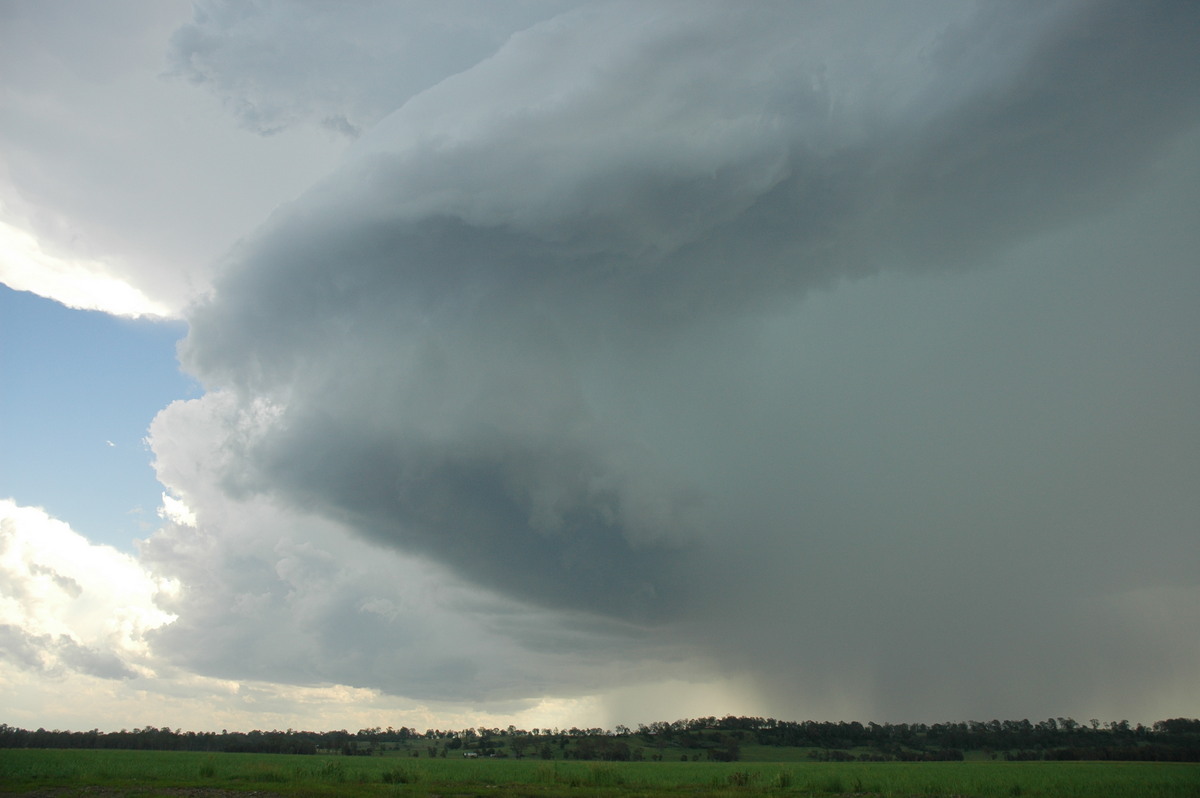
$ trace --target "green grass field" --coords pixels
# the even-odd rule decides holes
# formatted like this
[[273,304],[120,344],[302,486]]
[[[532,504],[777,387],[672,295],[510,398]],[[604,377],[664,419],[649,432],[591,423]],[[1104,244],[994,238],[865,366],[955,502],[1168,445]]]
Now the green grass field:
[[663,762],[601,763],[522,760],[405,759],[398,757],[360,757],[190,753],[186,752],[0,749],[0,794],[52,796],[217,796],[229,791],[289,796],[437,796],[446,798],[568,796],[595,798],[626,796],[843,796],[995,798],[1017,796],[1040,798],[1194,798],[1200,794],[1200,764],[1144,763],[955,762],[951,763]]

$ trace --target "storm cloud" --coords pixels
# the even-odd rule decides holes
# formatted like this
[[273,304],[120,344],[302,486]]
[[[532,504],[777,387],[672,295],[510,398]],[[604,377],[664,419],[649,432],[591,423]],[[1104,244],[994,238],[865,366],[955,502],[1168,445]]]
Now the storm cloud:
[[[464,683],[477,701],[587,692],[650,679],[657,666],[750,677],[775,715],[858,714],[881,719],[1119,711],[1177,701],[1189,669],[1145,664],[1194,660],[1195,645],[1140,616],[1152,604],[1174,618],[1195,599],[1197,453],[1196,233],[1186,218],[1196,199],[1200,13],[1187,3],[1044,3],[989,5],[934,3],[587,4],[518,30],[493,52],[408,96],[388,116],[366,101],[330,113],[372,121],[335,172],[279,211],[224,258],[212,292],[191,308],[182,361],[210,392],[163,412],[153,431],[161,478],[196,510],[199,531],[172,525],[148,542],[148,560],[186,585],[207,584],[193,569],[212,563],[207,597],[185,589],[171,609],[180,620],[156,633],[176,657],[217,676],[341,682],[445,699]],[[423,561],[487,606],[487,645],[446,634],[427,646],[429,607],[402,606]],[[235,507],[259,507],[261,526],[242,519],[204,514],[220,494]],[[1157,674],[1123,703],[1110,693],[1146,666]],[[216,549],[189,560],[184,551],[207,533]],[[494,654],[499,668],[466,668]],[[225,599],[258,595],[254,609]]]

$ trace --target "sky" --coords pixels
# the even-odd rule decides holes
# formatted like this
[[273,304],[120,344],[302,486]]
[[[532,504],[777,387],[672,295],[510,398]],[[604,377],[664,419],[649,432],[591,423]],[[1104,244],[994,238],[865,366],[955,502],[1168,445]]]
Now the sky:
[[0,2],[0,721],[28,728],[312,729],[617,726],[710,715],[905,722],[1063,717],[1141,722],[1200,714],[1200,224],[1200,9],[1187,2],[551,2],[88,2]]

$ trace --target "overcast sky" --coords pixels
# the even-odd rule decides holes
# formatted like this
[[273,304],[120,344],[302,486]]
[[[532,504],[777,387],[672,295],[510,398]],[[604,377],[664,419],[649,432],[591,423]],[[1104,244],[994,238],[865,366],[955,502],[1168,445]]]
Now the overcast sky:
[[1200,54],[1200,8],[1189,2],[433,2],[18,2],[0,0],[0,282],[5,460],[0,487],[0,689],[9,724],[82,729],[165,725],[195,729],[626,725],[723,713],[886,722],[1069,717],[1143,722],[1200,714]]

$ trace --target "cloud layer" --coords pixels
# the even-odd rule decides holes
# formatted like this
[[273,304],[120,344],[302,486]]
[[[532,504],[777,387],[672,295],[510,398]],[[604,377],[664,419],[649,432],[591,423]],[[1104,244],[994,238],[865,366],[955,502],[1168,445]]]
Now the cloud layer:
[[[1066,3],[980,9],[953,2],[863,9],[844,5],[597,5],[568,12],[513,35],[493,56],[415,96],[358,140],[341,169],[280,212],[228,256],[211,296],[192,309],[183,362],[221,396],[219,484],[246,502],[261,498],[344,525],[380,550],[429,560],[528,613],[581,613],[643,634],[724,673],[749,672],[781,699],[778,714],[803,713],[833,695],[832,714],[1040,713],[1056,701],[1082,706],[1122,682],[1133,663],[1107,649],[1134,629],[1112,624],[1144,591],[1195,591],[1194,579],[1177,568],[1194,508],[1179,475],[1196,474],[1192,379],[1180,375],[1197,328],[1167,294],[1130,296],[1129,340],[1106,333],[1108,307],[1129,288],[1129,264],[1110,249],[1136,235],[1146,271],[1194,292],[1171,204],[1191,195],[1162,174],[1194,163],[1200,64],[1192,46],[1198,15],[1181,4]],[[480,699],[602,686],[580,663],[615,645],[601,632],[553,644],[570,654],[573,687],[542,671],[522,687],[480,683]],[[412,665],[357,671],[351,682],[414,694],[433,678]],[[298,565],[291,592],[366,556],[335,549],[322,569]],[[157,435],[202,422],[216,395],[163,415]],[[206,670],[230,672],[235,644],[206,644]],[[321,662],[347,640],[314,640],[300,660]],[[1068,677],[1076,652],[1091,660],[1091,683]],[[216,610],[193,604],[179,614],[208,624]],[[622,639],[643,663],[668,655]],[[408,656],[413,639],[400,636],[386,656]],[[1154,637],[1165,657],[1186,656],[1178,644]]]
[[1196,207],[1200,207],[1200,13],[1186,2],[698,2],[354,4],[214,2],[128,5],[58,26],[44,4],[12,4],[3,10],[13,85],[1,100],[0,229],[36,257],[31,280],[67,302],[46,274],[71,264],[190,324],[180,360],[207,392],[162,410],[148,432],[165,495],[162,527],[131,557],[93,546],[37,509],[0,504],[0,679],[30,726],[78,712],[42,684],[72,685],[115,719],[141,694],[198,728],[478,725],[610,725],[726,713],[894,721],[1063,716],[1140,719],[1200,714],[1199,556],[1200,392]]

